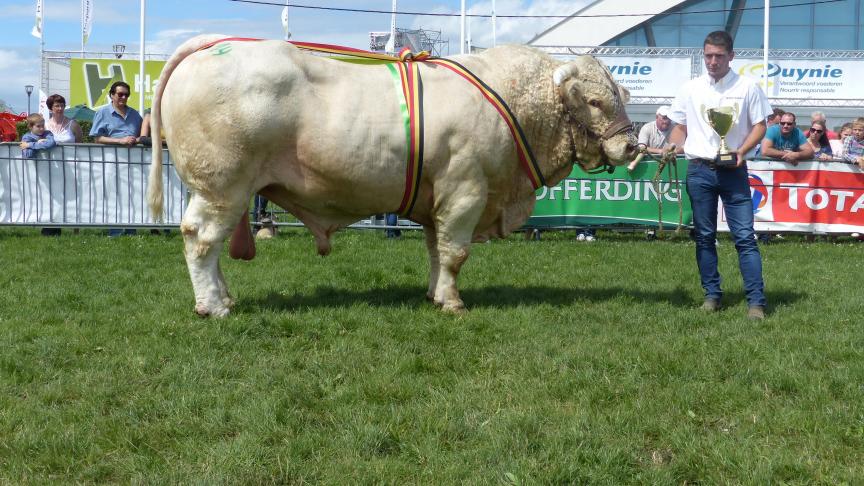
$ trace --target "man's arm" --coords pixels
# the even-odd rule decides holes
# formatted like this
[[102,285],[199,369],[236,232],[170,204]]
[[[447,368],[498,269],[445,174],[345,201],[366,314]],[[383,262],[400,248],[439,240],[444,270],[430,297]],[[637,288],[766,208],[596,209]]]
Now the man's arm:
[[773,141],[768,138],[763,138],[761,148],[761,155],[765,157],[775,158],[781,160],[786,152],[778,149],[774,148]]
[[[766,131],[766,122],[763,120],[754,125],[750,132],[743,143],[737,150],[738,160],[736,167],[740,167],[745,164],[746,160],[745,161],[746,154],[750,151],[762,140],[762,153],[765,154],[766,147],[765,142],[770,142],[770,140],[764,140],[764,136]],[[773,148],[773,144],[771,144],[772,150]]]
[[132,136],[120,137],[119,138],[104,136],[98,136],[94,139],[96,143],[104,144],[123,145],[134,145],[137,141],[136,137]]
[[683,153],[684,142],[686,141],[687,135],[687,126],[683,124],[677,124],[673,127],[669,137],[669,142],[676,145],[676,153]]

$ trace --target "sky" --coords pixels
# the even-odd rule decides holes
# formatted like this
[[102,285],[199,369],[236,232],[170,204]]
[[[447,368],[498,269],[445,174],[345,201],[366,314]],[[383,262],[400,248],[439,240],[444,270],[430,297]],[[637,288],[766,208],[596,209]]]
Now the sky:
[[[169,54],[186,39],[202,33],[211,33],[260,38],[284,38],[281,20],[282,6],[267,5],[226,0],[146,0],[145,52]],[[0,0],[0,98],[18,112],[27,111],[27,97],[24,86],[29,84],[37,87],[31,98],[31,111],[37,103],[40,71],[40,40],[30,34],[35,22],[36,0]],[[391,16],[387,13],[353,13],[291,7],[289,11],[289,29],[294,40],[335,44],[364,49],[369,48],[369,31],[389,31]],[[111,53],[113,44],[125,44],[127,53],[139,53],[140,23],[140,0],[92,0],[94,11],[92,29],[86,51]],[[81,51],[81,0],[43,0],[45,50]],[[497,15],[570,15],[588,0],[496,0]],[[398,15],[396,24],[399,28],[441,30],[443,39],[449,40],[450,55],[459,52],[460,17]],[[522,19],[496,19],[496,39],[498,43],[525,43],[539,33],[558,23],[560,19]],[[398,0],[398,12],[460,13],[461,0]],[[368,9],[390,11],[393,0],[289,0],[296,5]],[[471,19],[470,24],[472,44],[489,47],[492,43],[492,24],[490,19]],[[491,14],[492,0],[466,0],[468,13]],[[282,0],[254,0],[267,3],[280,3]]]

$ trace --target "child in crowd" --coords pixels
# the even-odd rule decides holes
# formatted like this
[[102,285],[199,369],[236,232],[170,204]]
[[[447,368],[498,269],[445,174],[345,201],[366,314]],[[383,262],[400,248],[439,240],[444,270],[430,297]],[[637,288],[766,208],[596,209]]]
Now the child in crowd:
[[852,136],[846,137],[843,141],[843,159],[850,163],[855,163],[864,170],[864,117],[859,117],[852,122]]
[[30,131],[22,136],[22,140],[19,146],[22,150],[22,156],[25,158],[35,158],[35,150],[50,149],[56,145],[52,132],[45,129],[45,120],[43,116],[37,113],[28,116],[27,120],[27,124]]

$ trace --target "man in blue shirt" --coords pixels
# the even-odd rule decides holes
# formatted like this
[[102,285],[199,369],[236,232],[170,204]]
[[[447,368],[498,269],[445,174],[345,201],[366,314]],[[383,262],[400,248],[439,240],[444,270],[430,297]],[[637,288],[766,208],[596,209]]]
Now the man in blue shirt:
[[138,143],[142,122],[142,117],[137,111],[127,105],[128,99],[131,92],[129,85],[122,81],[116,81],[111,87],[109,92],[111,103],[99,108],[95,113],[90,132],[90,136],[94,138],[97,143],[124,145],[130,146]]
[[768,127],[761,145],[761,156],[775,158],[797,165],[799,161],[813,159],[813,149],[803,132],[796,127],[796,118],[793,113],[787,112],[780,117],[780,123]]
[[[90,134],[97,143],[131,146],[140,142],[140,133],[143,119],[137,111],[127,105],[131,90],[129,85],[121,80],[112,84],[109,92],[111,103],[99,108],[95,113]],[[108,233],[109,237],[115,237],[123,234],[132,235],[136,233],[135,229],[128,228],[124,230],[117,228],[109,228]]]

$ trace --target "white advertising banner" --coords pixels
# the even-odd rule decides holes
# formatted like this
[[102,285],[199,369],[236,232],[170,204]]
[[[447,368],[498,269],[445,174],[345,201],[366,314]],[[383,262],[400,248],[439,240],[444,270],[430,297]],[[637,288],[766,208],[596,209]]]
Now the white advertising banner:
[[[767,95],[771,98],[823,99],[861,99],[860,83],[864,76],[864,63],[860,60],[814,60],[796,59],[794,60],[770,60],[768,66],[768,86]],[[734,58],[730,67],[738,74],[751,78],[761,86],[765,72],[764,64],[761,58]]]
[[[146,204],[147,179],[149,174],[151,150],[140,147],[99,146],[95,145],[65,145],[38,151],[34,158],[24,159],[17,144],[0,144],[0,224],[74,224],[103,226],[116,225],[154,225]],[[164,225],[179,225],[186,202],[186,191],[173,168],[170,164],[163,173],[165,204]],[[170,161],[168,150],[163,150],[163,161]]]
[[691,57],[675,57],[663,58],[643,56],[639,57],[607,56],[595,56],[604,62],[610,70],[615,81],[629,90],[631,97],[674,97],[681,86],[691,79]]

